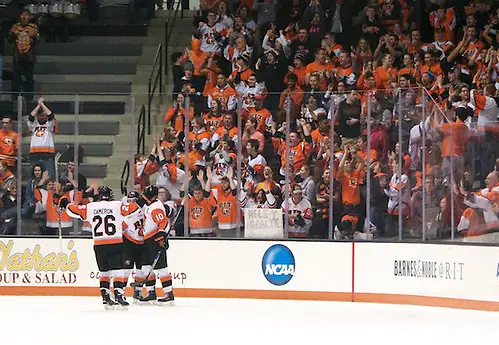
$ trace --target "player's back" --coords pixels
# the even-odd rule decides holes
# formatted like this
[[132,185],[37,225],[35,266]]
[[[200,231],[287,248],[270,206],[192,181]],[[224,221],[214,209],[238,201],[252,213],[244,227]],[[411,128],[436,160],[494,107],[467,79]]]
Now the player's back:
[[144,216],[143,211],[143,207],[141,207],[134,201],[130,202],[123,203],[122,208],[122,212],[127,218],[123,220],[124,232],[124,237],[130,241],[137,244],[141,244],[144,242],[143,237]]
[[92,202],[86,205],[86,219],[91,225],[95,245],[101,245],[122,243],[123,229],[122,223],[124,218],[121,211],[122,203],[121,201],[99,201],[95,202]]

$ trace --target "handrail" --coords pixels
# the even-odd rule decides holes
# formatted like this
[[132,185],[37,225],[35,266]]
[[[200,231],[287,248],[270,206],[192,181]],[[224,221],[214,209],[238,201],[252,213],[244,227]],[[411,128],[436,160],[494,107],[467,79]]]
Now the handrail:
[[[148,84],[148,107],[147,111],[148,115],[148,129],[147,131],[150,136],[151,133],[151,109],[152,101],[159,81],[159,94],[161,95],[163,92],[163,53],[162,44],[159,44],[155,56],[151,73],[149,77]],[[158,65],[158,71],[155,78],[154,74]]]
[[146,106],[142,105],[140,111],[140,113],[137,125],[137,148],[136,152],[139,154],[144,154],[145,150],[146,122],[146,114],[145,107]]
[[[120,184],[121,190],[122,195],[127,195],[127,190],[126,186],[128,183],[129,178],[130,174],[130,162],[127,160],[126,160],[122,171]],[[126,179],[125,177],[126,174]]]
[[[168,75],[168,48],[173,30],[172,29],[175,24],[175,23],[180,5],[182,2],[182,0],[179,0],[176,7],[174,11],[171,11],[170,11],[168,16],[165,22],[165,40],[164,45],[165,49],[164,64],[164,71],[165,75]],[[181,14],[181,18],[184,18],[183,11],[183,7],[182,5]],[[171,19],[172,13],[173,12],[173,19]],[[169,25],[171,21],[170,29],[169,30]]]

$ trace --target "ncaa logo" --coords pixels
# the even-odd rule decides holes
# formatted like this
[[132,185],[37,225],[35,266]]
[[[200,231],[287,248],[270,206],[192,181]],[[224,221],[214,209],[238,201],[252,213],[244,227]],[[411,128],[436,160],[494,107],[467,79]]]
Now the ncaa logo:
[[267,249],[262,260],[262,271],[265,277],[271,284],[279,286],[285,285],[291,280],[294,275],[295,269],[295,259],[293,254],[289,248],[281,244],[276,244]]

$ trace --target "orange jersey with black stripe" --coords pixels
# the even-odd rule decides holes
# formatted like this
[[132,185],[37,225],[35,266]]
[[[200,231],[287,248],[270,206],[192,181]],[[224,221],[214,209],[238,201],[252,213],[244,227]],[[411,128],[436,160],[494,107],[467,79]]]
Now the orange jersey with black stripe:
[[127,205],[120,201],[104,201],[92,202],[86,205],[81,205],[69,204],[66,208],[66,212],[70,217],[80,219],[89,223],[91,228],[94,241],[94,245],[106,245],[122,243],[123,241],[123,221],[134,213],[129,213],[129,209]]
[[[301,141],[298,145],[289,148],[289,154],[290,166],[293,172],[298,172],[301,167],[306,164],[308,157],[313,151],[313,147],[312,143],[307,143],[306,141]],[[280,146],[281,162],[281,167],[284,172],[286,168],[286,157],[288,154],[286,151],[286,143],[283,139]]]
[[16,156],[18,147],[18,134],[15,132],[10,130],[8,131],[0,131],[0,161],[4,161],[10,166],[15,166],[17,158]]
[[11,179],[13,179],[14,176],[11,171],[7,170],[6,169],[3,175],[0,175],[0,185],[4,185],[5,181]]
[[209,233],[213,232],[213,221],[216,217],[216,202],[212,194],[207,198],[205,197],[199,202],[192,197],[189,198],[187,210],[189,215],[189,225],[191,234],[198,234]]
[[257,125],[256,130],[264,134],[266,127],[267,126],[271,127],[270,126],[272,123],[272,115],[268,109],[262,108],[258,110],[257,109],[253,107],[249,107],[248,109],[249,117],[254,119],[257,121]]
[[[46,211],[46,226],[52,228],[57,228],[59,225],[59,220],[58,207],[54,205],[53,192],[50,192],[44,189],[35,189],[34,194],[36,200],[43,206]],[[70,216],[64,212],[60,212],[60,224],[62,228],[67,228],[73,226],[73,222]],[[80,202],[82,197],[82,192],[76,192],[76,194],[74,190],[64,194],[64,197],[68,198],[72,202],[76,204]]]
[[[166,123],[170,123],[171,125],[174,129],[176,133],[184,131],[184,122],[186,114],[186,109],[182,107],[183,108],[176,108],[172,106],[168,110],[165,115],[164,120]],[[190,107],[189,113],[189,117],[191,120],[194,116],[194,111],[193,107]]]
[[216,117],[209,113],[207,113],[203,116],[205,124],[206,127],[205,127],[207,131],[210,131],[210,128],[214,128],[214,132],[215,131],[221,126],[222,120],[222,116],[220,116]]
[[237,218],[237,212],[236,208],[237,202],[235,192],[231,190],[226,193],[219,189],[217,197],[217,207],[218,225],[219,229],[232,229],[236,228]]
[[212,89],[209,95],[209,104],[211,107],[211,100],[219,100],[221,105],[223,109],[227,109],[231,110],[235,108],[236,105],[235,100],[237,93],[235,89],[231,87],[227,84],[224,88],[220,89],[220,87],[216,86]]

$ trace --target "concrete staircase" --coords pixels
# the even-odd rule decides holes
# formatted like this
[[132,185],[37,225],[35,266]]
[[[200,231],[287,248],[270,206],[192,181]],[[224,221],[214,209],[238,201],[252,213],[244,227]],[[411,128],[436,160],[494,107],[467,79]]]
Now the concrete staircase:
[[[64,151],[75,143],[75,99],[79,100],[78,133],[78,145],[83,148],[85,158],[78,170],[89,179],[98,179],[115,190],[115,194],[119,195],[120,178],[126,160],[133,162],[133,157],[137,150],[137,125],[141,107],[147,106],[148,94],[148,84],[154,58],[159,44],[164,44],[165,22],[169,11],[157,11],[156,18],[151,21],[147,29],[147,36],[141,36],[142,30],[135,36],[122,37],[118,36],[76,36],[73,43],[41,43],[35,75],[37,93],[44,95],[47,104],[56,115],[59,131],[55,138],[57,151]],[[159,86],[154,97],[151,109],[152,134],[162,132],[164,114],[171,103],[172,81],[170,63],[168,76],[163,79],[165,90],[163,95],[159,96]],[[184,11],[184,19],[177,17],[172,34],[168,54],[178,51],[182,52],[190,43],[191,36],[194,30],[192,23],[193,11]],[[4,96],[0,101],[0,110],[12,111],[12,103]],[[27,154],[29,150],[29,137],[23,138],[22,152]],[[151,149],[151,135],[146,136],[146,155]],[[29,177],[29,164],[23,163],[23,177]],[[10,90],[10,81],[4,81],[4,90]],[[12,65],[11,59],[6,60],[6,70]],[[23,114],[27,115],[31,109],[23,109]]]
[[[141,27],[134,33],[139,36],[120,37],[112,36],[81,36],[73,37],[73,43],[40,43],[35,71],[35,85],[36,95],[43,95],[47,105],[56,115],[59,130],[55,138],[57,152],[64,152],[77,141],[83,150],[84,159],[79,171],[90,179],[102,179],[108,175],[109,157],[113,156],[115,144],[114,138],[119,132],[122,119],[126,120],[125,114],[130,107],[131,86],[137,70],[138,60],[142,52],[141,34],[147,33]],[[0,108],[4,114],[12,114],[12,118],[17,118],[16,104],[11,102],[9,94],[0,96]],[[24,103],[22,111],[23,117],[23,134],[27,132],[25,116],[32,110],[33,105]],[[29,153],[29,136],[24,136],[21,151],[24,157]],[[78,137],[75,137],[75,120],[76,100],[78,100]],[[23,163],[23,181],[30,175],[29,164]],[[7,57],[5,65],[7,71],[12,69],[12,57]],[[3,82],[3,90],[9,93],[11,81],[7,80]]]
[[[156,18],[151,20],[147,37],[141,38],[142,48],[142,53],[137,62],[137,72],[133,78],[132,87],[132,94],[134,98],[134,112],[129,111],[120,117],[119,133],[114,139],[114,147],[113,154],[108,161],[108,173],[103,182],[116,190],[120,184],[120,177],[126,160],[131,160],[133,156],[130,151],[130,140],[133,139],[135,154],[137,143],[137,123],[142,105],[147,106],[148,82],[151,74],[153,61],[159,44],[164,44],[165,22],[169,11],[156,11]],[[158,89],[154,96],[151,111],[151,133],[161,135],[163,128],[163,120],[165,112],[171,104],[173,86],[171,72],[171,62],[168,63],[169,68],[168,75],[163,80],[165,88],[164,94],[160,97]],[[186,46],[190,45],[191,36],[194,31],[192,25],[193,11],[184,11],[184,19],[180,19],[180,13],[176,20],[168,50],[168,55],[176,51],[183,52]],[[150,152],[152,135],[146,135],[145,155]],[[129,188],[133,187],[129,181]]]

